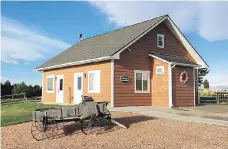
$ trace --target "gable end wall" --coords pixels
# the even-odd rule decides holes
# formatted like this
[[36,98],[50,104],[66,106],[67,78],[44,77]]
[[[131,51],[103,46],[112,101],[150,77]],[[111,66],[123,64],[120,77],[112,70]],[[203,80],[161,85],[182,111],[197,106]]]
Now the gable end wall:
[[[165,80],[159,82],[159,77],[155,76],[156,75],[154,70],[155,66],[155,62],[152,58],[148,56],[148,52],[155,52],[165,54],[175,55],[183,57],[193,62],[195,62],[194,60],[188,52],[179,41],[175,37],[164,23],[162,23],[148,33],[129,47],[130,51],[127,49],[120,54],[120,60],[115,60],[114,65],[114,106],[141,106],[146,105],[148,106],[153,105],[160,106],[164,106],[168,107],[168,66],[164,63],[166,73],[160,78]],[[145,70],[151,72],[150,80],[151,84],[150,89],[151,93],[134,93],[134,70]],[[164,34],[165,40],[165,45],[163,49],[157,47],[157,34]],[[130,79],[130,83],[120,83],[120,76],[124,74],[128,75]],[[164,89],[163,94],[160,90],[162,87],[155,88],[161,83]],[[163,96],[158,97],[160,93]]]

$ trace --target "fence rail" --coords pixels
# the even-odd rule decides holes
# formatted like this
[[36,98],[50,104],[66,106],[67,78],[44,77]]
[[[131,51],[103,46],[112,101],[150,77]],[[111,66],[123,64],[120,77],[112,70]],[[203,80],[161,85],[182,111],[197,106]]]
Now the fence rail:
[[1,103],[15,102],[20,101],[27,102],[27,100],[26,93],[20,93],[22,94],[17,94],[7,95],[1,96]]
[[209,97],[200,97],[200,103],[218,103],[216,104],[227,103],[228,105],[228,92],[216,92]]
[[216,98],[216,103],[218,103],[216,104],[225,103],[223,102],[228,103],[228,93],[226,92],[216,92],[216,96],[215,94]]

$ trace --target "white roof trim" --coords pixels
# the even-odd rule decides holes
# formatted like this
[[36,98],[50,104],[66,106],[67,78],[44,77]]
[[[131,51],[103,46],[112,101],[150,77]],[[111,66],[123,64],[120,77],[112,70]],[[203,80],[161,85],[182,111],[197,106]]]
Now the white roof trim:
[[199,54],[194,48],[191,44],[179,29],[171,19],[170,17],[167,17],[167,21],[165,21],[165,23],[171,31],[182,44],[189,53],[194,59],[197,63],[201,65],[201,67],[206,68],[210,67],[207,64]]
[[168,64],[173,65],[185,66],[192,67],[200,67],[201,65],[187,64],[180,63],[170,62],[158,57],[151,54],[147,54],[150,56],[157,59],[162,61]]
[[173,62],[170,64],[175,65],[183,66],[194,67],[201,67],[201,65],[188,64],[178,63]]
[[102,61],[112,59],[119,59],[120,57],[120,53],[122,52],[149,32],[161,23],[167,20],[165,23],[171,31],[177,38],[179,40],[189,53],[200,66],[204,68],[208,68],[209,67],[207,64],[197,52],[186,38],[181,32],[168,15],[166,16],[148,29],[142,34],[129,43],[116,53],[112,56],[100,57],[100,58],[85,60],[81,61],[73,62],[57,65],[52,66],[48,67],[35,69],[35,71],[41,71],[50,69],[66,67],[71,66],[85,64],[89,63]]
[[52,66],[40,68],[33,70],[36,71],[42,71],[46,70],[59,68],[72,66],[85,64],[94,62],[98,62],[108,60],[115,59],[111,56],[105,56],[107,57],[102,57],[98,58],[85,60],[74,62],[66,63]]
[[169,64],[171,64],[171,63],[165,60],[151,54],[147,54],[150,56],[157,59]]
[[167,21],[169,22],[165,22],[165,23],[171,31],[177,38],[182,44],[189,53],[197,63],[198,64],[202,67],[204,68],[208,68],[209,66],[207,64],[197,52],[191,44],[181,32],[178,28],[170,18],[168,15],[159,21],[153,26],[146,31],[131,42],[126,45],[126,46],[112,56],[116,59],[119,59],[119,56],[121,52],[122,52],[138,40],[157,26],[164,21],[168,20]]

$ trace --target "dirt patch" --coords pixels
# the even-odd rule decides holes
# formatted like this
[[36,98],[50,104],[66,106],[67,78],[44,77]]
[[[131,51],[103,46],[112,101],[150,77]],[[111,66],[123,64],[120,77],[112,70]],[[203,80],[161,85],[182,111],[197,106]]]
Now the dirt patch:
[[116,126],[113,126],[103,133],[96,135],[84,135],[80,130],[78,124],[67,123],[63,125],[62,134],[63,135],[51,140],[36,141],[31,137],[30,130],[31,122],[15,125],[4,127],[2,127],[2,148],[7,149],[11,148],[13,149],[18,148],[18,149],[22,148],[35,149],[47,149],[52,148],[59,149],[66,148],[70,149],[81,148],[97,148],[101,149],[112,148],[132,148],[130,149],[147,148],[195,148],[208,149],[213,148],[228,149],[228,142],[227,144],[228,137],[228,127],[217,126],[195,123],[171,120],[160,119],[137,114],[133,114],[128,112],[112,112],[113,116],[115,119],[128,127],[128,129],[123,129]]

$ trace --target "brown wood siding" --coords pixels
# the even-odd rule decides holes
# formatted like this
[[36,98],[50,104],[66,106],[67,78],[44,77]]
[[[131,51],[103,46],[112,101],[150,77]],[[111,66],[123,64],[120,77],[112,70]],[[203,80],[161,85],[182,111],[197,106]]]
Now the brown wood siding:
[[[152,69],[151,82],[151,86],[152,102],[152,106],[159,106],[168,107],[169,102],[168,101],[169,97],[168,92],[169,94],[168,85],[168,78],[169,80],[168,74],[169,76],[168,68],[168,64],[160,60],[156,59],[152,59]],[[164,74],[156,74],[156,67],[159,66],[164,66]]]
[[[194,60],[188,52],[176,38],[167,27],[163,22],[155,28],[129,47],[130,50],[127,49],[120,54],[120,60],[115,60],[114,65],[114,106],[130,106],[149,105],[164,106],[168,107],[168,77],[167,79],[168,72],[167,65],[164,64],[165,68],[165,72],[164,76],[157,76],[153,69],[155,68],[153,58],[148,57],[148,52],[155,52],[165,54],[175,55],[183,57],[194,62]],[[147,70],[151,71],[151,89],[151,93],[134,93],[134,70]],[[164,49],[158,48],[157,45],[157,34],[164,34],[165,42]],[[120,75],[127,74],[130,78],[130,83],[120,83]],[[162,89],[164,93],[160,93]],[[154,80],[152,80],[154,76]]]
[[[177,66],[172,69],[172,80],[173,92],[173,104],[175,107],[186,106],[193,106],[194,104],[194,81],[193,68],[189,67],[185,67]],[[188,81],[185,83],[180,82],[180,75],[182,71],[186,71],[188,74]]]
[[[151,105],[151,94],[149,93],[135,93],[134,88],[134,70],[141,70],[150,71],[151,69],[151,59],[152,58],[148,57],[148,52],[144,50],[144,51],[137,47],[137,44],[135,44],[136,47],[132,46],[131,48],[134,49],[130,52],[127,50],[122,53],[121,52],[121,56],[120,60],[115,60],[114,65],[114,106],[134,106]],[[127,83],[120,83],[120,76],[122,75],[125,74],[129,76],[129,82]]]
[[[172,33],[164,23],[162,23],[151,32],[148,33],[150,34],[145,35],[144,40],[150,41],[151,42],[147,44],[151,44],[147,47],[151,50],[150,51],[159,53],[164,54],[176,55],[177,56],[183,57],[193,62],[195,62],[195,61],[185,48],[183,46]],[[157,34],[163,34],[164,36],[164,49],[162,48],[158,48],[157,45]]]
[[[56,81],[54,81],[54,93],[47,93],[46,90],[46,86],[47,84],[46,79],[48,75],[64,75],[64,103],[67,104],[73,103],[74,89],[74,73],[79,72],[87,73],[86,74],[86,78],[83,78],[83,95],[86,95],[91,96],[97,101],[102,101],[107,100],[105,101],[110,101],[111,97],[111,62],[109,61],[104,61],[106,62],[102,62],[84,65],[70,67],[52,70],[46,71],[43,74],[43,96],[44,102],[56,102]],[[93,70],[100,70],[100,78],[101,82],[100,87],[100,93],[88,93],[88,71],[92,71]]]

